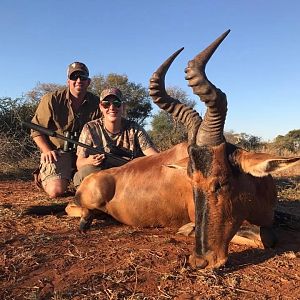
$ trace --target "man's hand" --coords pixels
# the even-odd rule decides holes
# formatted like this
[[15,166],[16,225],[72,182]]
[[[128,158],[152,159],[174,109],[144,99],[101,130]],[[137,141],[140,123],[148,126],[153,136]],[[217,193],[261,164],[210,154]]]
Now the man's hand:
[[51,163],[55,161],[57,161],[58,156],[60,155],[58,151],[56,150],[49,150],[51,151],[43,152],[41,155],[41,162],[44,163]]
[[59,153],[57,150],[52,150],[50,145],[49,144],[49,143],[44,135],[40,135],[33,138],[35,142],[39,148],[41,152],[41,163],[52,163],[58,159]]

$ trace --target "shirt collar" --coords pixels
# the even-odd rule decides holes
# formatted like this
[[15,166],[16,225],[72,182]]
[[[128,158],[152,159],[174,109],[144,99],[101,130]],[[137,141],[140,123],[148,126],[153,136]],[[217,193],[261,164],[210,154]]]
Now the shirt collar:
[[[68,87],[67,91],[66,98],[68,101],[69,102],[71,102],[71,96],[70,98],[71,92],[70,94],[70,90]],[[86,94],[82,103],[83,105],[86,101],[87,103],[89,99],[88,96],[88,92],[86,92]]]

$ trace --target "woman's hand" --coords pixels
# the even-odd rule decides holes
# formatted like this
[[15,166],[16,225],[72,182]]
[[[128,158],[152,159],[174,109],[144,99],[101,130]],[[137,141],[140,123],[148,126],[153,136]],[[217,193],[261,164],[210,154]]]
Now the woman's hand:
[[93,166],[98,166],[102,164],[103,160],[105,159],[105,155],[103,154],[96,154],[94,155],[89,155],[89,157],[87,159],[88,164],[95,165]]

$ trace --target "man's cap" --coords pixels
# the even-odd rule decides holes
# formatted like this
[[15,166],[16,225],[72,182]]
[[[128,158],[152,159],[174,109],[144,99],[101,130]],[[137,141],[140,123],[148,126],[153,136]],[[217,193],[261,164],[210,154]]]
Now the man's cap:
[[117,88],[107,88],[109,89],[104,89],[101,93],[100,97],[100,101],[103,101],[106,97],[111,95],[116,96],[119,100],[123,102],[123,96],[121,91]]
[[79,71],[83,73],[84,75],[89,76],[89,71],[87,67],[84,63],[79,62],[75,62],[71,63],[68,67],[67,72],[68,79],[72,73],[76,71]]

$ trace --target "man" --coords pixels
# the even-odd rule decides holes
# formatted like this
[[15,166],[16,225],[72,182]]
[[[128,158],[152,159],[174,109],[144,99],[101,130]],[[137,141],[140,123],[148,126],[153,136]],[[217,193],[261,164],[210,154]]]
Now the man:
[[[32,122],[69,137],[78,138],[80,132],[86,122],[99,118],[101,114],[99,107],[99,98],[86,90],[90,84],[89,71],[85,64],[78,62],[71,63],[67,70],[67,88],[50,93],[43,96],[33,117]],[[76,160],[74,148],[69,145],[64,141],[55,137],[46,136],[39,132],[32,130],[31,135],[41,152],[40,176],[43,188],[48,195],[52,198],[60,196],[66,192],[69,182],[72,178]]]
[[[132,159],[140,156],[156,154],[158,152],[150,138],[144,129],[135,122],[126,119],[122,117],[125,107],[123,96],[120,90],[116,88],[110,88],[102,91],[100,98],[100,109],[102,113],[102,117],[96,120],[91,121],[85,124],[79,138],[80,142],[96,148],[102,149],[107,153],[111,153],[117,156],[124,157]],[[92,154],[89,149],[77,146],[77,161],[76,163],[78,171],[74,177],[74,186],[78,187],[82,180],[88,175],[93,172],[113,167],[118,166],[118,162],[113,161],[104,154]]]

